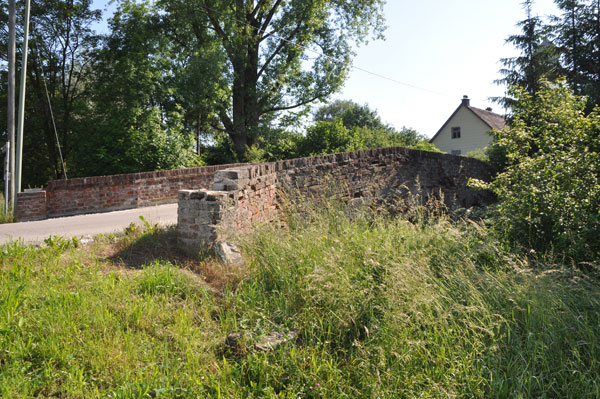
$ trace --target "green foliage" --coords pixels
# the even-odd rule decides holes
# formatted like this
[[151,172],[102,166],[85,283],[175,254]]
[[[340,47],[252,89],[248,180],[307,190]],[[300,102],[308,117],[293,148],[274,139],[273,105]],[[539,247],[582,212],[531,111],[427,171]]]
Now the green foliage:
[[[559,76],[560,70],[559,55],[557,47],[551,41],[552,29],[538,16],[532,15],[533,0],[527,0],[522,3],[526,13],[526,19],[517,24],[522,32],[508,37],[505,42],[511,44],[521,51],[521,54],[515,57],[500,59],[504,67],[499,71],[504,77],[495,82],[509,87],[514,86],[521,86],[531,95],[535,95],[539,89],[539,82],[541,78],[553,79]],[[505,106],[510,106],[514,103],[515,99],[509,96],[495,98],[495,100]]]
[[395,146],[413,148],[426,151],[440,152],[434,145],[429,143],[428,139],[414,130],[409,128],[403,127],[399,132],[390,127],[380,128],[354,127],[351,132],[358,144],[359,149],[364,149],[386,147],[391,147]]
[[346,127],[341,119],[336,119],[332,122],[320,121],[307,129],[306,137],[298,139],[298,145],[297,156],[308,156],[374,148],[398,146],[414,148],[427,151],[439,151],[414,130],[405,128],[398,132],[391,128]]
[[247,150],[245,154],[245,157],[248,163],[260,163],[268,161],[266,157],[267,155],[266,151],[262,148],[260,148],[256,145],[252,145],[252,146],[247,148]]
[[139,294],[144,295],[154,295],[172,297],[177,297],[183,299],[191,295],[193,296],[194,290],[190,280],[187,276],[181,274],[175,266],[168,264],[155,262],[143,268],[143,272],[137,288]]
[[511,127],[497,132],[494,146],[502,149],[506,157],[506,168],[496,178],[490,186],[500,199],[497,224],[513,241],[537,250],[554,250],[579,261],[597,258],[600,248],[597,234],[600,229],[600,115],[597,110],[585,116],[585,100],[574,95],[564,82],[552,83],[545,81],[535,99],[522,89],[513,89],[512,94],[519,100],[514,106]]
[[422,140],[424,141],[419,141],[414,145],[408,146],[411,148],[424,151],[435,152],[441,153],[442,151],[438,148],[432,143],[431,143],[426,139]]
[[[93,71],[89,66],[100,39],[90,26],[101,19],[101,11],[93,8],[92,0],[39,0],[31,3],[31,15],[26,102],[23,149],[26,156],[23,161],[23,187],[46,185],[48,180],[64,177],[56,136],[57,134],[60,141],[62,154],[69,167],[69,160],[77,145],[77,133],[87,128],[89,124],[87,117],[88,87]],[[0,9],[0,33],[0,47],[5,49],[7,44],[6,13],[7,2],[2,2]],[[23,30],[24,2],[17,2],[17,45],[19,50],[23,39]],[[0,105],[0,109],[6,114],[5,108],[7,103],[3,101]],[[5,61],[7,52],[2,50],[0,54],[1,59]],[[48,100],[52,107],[54,122],[52,120]],[[5,70],[6,64],[2,62],[0,68]],[[3,84],[0,90],[7,89]]]
[[[111,174],[195,166],[203,162],[193,152],[194,143],[202,128],[195,123],[199,108],[188,101],[194,94],[204,101],[197,84],[191,84],[189,75],[200,74],[212,82],[214,77],[202,68],[203,57],[187,57],[187,64],[180,57],[179,46],[166,36],[164,23],[149,2],[122,1],[110,22],[111,32],[102,38],[93,31],[92,25],[101,18],[101,11],[93,9],[91,0],[71,1],[41,1],[32,3],[32,21],[24,144],[24,186],[38,186],[63,176],[59,153],[45,91],[47,85],[58,134],[69,177]],[[0,46],[6,46],[5,28],[0,35]],[[6,85],[0,85],[0,98],[5,96]],[[5,6],[3,2],[0,11],[4,16]],[[189,66],[190,74],[182,73]]]
[[77,248],[79,245],[79,241],[76,236],[71,239],[66,239],[60,236],[51,236],[44,240],[44,244],[48,247],[56,250],[63,251],[72,248]]
[[282,129],[273,129],[266,135],[264,139],[260,141],[260,145],[264,148],[267,160],[272,161],[295,158],[304,156],[300,154],[299,149],[300,144],[304,138],[302,134]]
[[183,126],[183,110],[178,105],[170,106],[168,100],[172,94],[165,73],[170,67],[171,46],[168,40],[158,35],[160,29],[148,4],[124,1],[111,21],[112,32],[106,39],[105,47],[98,53],[95,66],[96,74],[93,86],[92,125],[80,132],[82,136],[78,142],[78,150],[72,161],[72,168],[77,176],[101,175],[178,168],[198,165],[200,161],[193,152],[194,137],[185,133]]
[[[528,93],[534,96],[540,88],[539,79],[554,80],[564,75],[577,95],[586,95],[589,99],[585,112],[590,113],[594,107],[600,103],[600,52],[597,47],[600,39],[600,2],[587,0],[554,0],[559,11],[558,15],[551,15],[544,18],[532,14],[533,0],[527,0],[523,3],[527,17],[517,25],[522,30],[520,34],[511,35],[506,41],[521,51],[518,56],[501,60],[504,66],[500,71],[504,77],[496,82],[509,86],[518,85],[525,88]],[[511,106],[515,99],[508,96],[495,99],[505,105]]]
[[[12,213],[12,209],[11,209],[7,212],[5,212],[5,198],[3,193],[0,193],[0,224],[9,223],[11,223],[15,221],[15,220]],[[10,203],[9,206],[10,207]]]
[[487,148],[483,149],[479,149],[471,151],[465,154],[466,157],[468,157],[480,160],[485,162],[489,162],[489,157],[488,153]]
[[60,397],[68,398],[143,397],[169,398],[178,397],[192,397],[193,382],[198,375],[205,375],[208,362],[215,360],[206,350],[214,345],[212,335],[215,331],[215,323],[207,312],[210,300],[194,277],[166,263],[149,265],[143,270],[133,272],[102,267],[102,259],[95,257],[90,258],[83,248],[76,249],[63,247],[37,249],[14,244],[2,247],[0,254],[0,278],[3,283],[0,288],[0,345],[3,349],[0,358],[3,366],[0,370],[0,398]]
[[305,156],[328,154],[347,151],[352,151],[359,148],[359,143],[354,135],[344,126],[342,121],[338,119],[332,122],[317,122],[315,125],[308,128],[306,135],[299,145],[299,153]]
[[600,38],[600,2],[587,0],[554,0],[561,14],[552,18],[553,26],[555,33],[555,41],[561,53],[562,74],[567,77],[567,80],[577,95],[584,95],[588,97],[586,112],[590,112],[594,107],[600,104],[600,71],[598,67],[600,60],[600,54],[598,46]]
[[266,129],[262,137],[258,139],[256,144],[248,148],[245,154],[245,159],[250,162],[256,162],[275,161],[285,159],[375,148],[396,146],[409,147],[429,151],[439,151],[423,136],[414,130],[403,127],[399,132],[388,125],[383,124],[376,111],[372,110],[366,105],[359,105],[351,101],[337,101],[316,110],[314,117],[315,123],[307,128],[305,135],[283,129]]
[[314,115],[314,121],[318,122],[321,121],[332,122],[340,118],[345,127],[350,128],[357,127],[373,129],[388,128],[381,120],[376,110],[369,109],[368,104],[360,105],[350,100],[337,100],[329,104],[323,106],[317,109]]
[[600,351],[594,336],[600,333],[596,322],[599,318],[595,283],[584,278],[578,282],[559,272],[537,275],[512,258],[484,228],[468,222],[452,225],[443,218],[419,224],[376,216],[367,208],[348,219],[345,205],[333,201],[313,205],[303,197],[298,208],[289,209],[289,233],[267,228],[246,243],[245,248],[250,257],[252,273],[237,290],[240,317],[235,318],[236,327],[260,336],[271,329],[296,329],[301,332],[301,344],[288,346],[265,358],[250,354],[242,357],[235,376],[248,375],[253,384],[245,388],[259,397],[270,389],[300,396],[335,397],[500,397],[514,395],[518,397],[594,397],[600,383],[596,370],[599,364],[590,353]]
[[[307,155],[321,153],[326,153],[334,148],[344,151],[397,146],[415,148],[428,151],[439,151],[436,147],[430,144],[426,138],[413,129],[403,127],[399,132],[391,126],[383,123],[376,111],[371,109],[366,105],[360,105],[350,100],[338,100],[330,104],[320,107],[315,113],[314,118],[316,125],[308,130],[304,146],[300,146],[300,154]],[[328,136],[323,138],[324,143],[319,145],[319,135]],[[322,130],[324,126],[336,126],[328,131]],[[331,135],[338,136],[334,141]],[[325,122],[330,124],[320,124]],[[312,134],[313,138],[309,139]],[[333,147],[330,143],[334,143]]]

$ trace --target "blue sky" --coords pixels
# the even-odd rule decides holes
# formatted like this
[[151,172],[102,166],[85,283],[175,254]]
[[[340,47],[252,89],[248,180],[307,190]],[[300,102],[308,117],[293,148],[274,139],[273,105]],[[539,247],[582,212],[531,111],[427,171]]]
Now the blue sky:
[[[520,0],[387,0],[385,12],[388,27],[385,41],[372,41],[358,49],[354,62],[355,66],[406,84],[399,84],[356,69],[351,72],[343,91],[333,98],[349,99],[376,109],[384,121],[399,129],[403,126],[410,127],[429,137],[433,136],[458,105],[463,95],[471,97],[471,105],[481,108],[492,107],[496,113],[504,113],[499,105],[491,103],[487,98],[503,95],[505,88],[494,84],[494,80],[499,78],[500,58],[515,56],[516,52],[511,45],[505,45],[505,40],[510,34],[519,33],[515,23],[525,18]],[[536,0],[533,13],[543,16],[557,13],[552,0]],[[108,0],[94,0],[94,7],[105,9]],[[114,4],[104,15],[111,14]]]
[[[505,112],[498,104],[491,103],[487,98],[502,95],[506,88],[493,84],[494,80],[499,78],[500,59],[518,54],[511,45],[505,45],[505,40],[509,35],[519,32],[516,23],[525,18],[520,0],[388,0],[385,11],[387,21],[386,42],[373,42],[358,50],[354,65],[430,91],[412,88],[378,78],[357,70],[352,72],[344,90],[338,97],[352,99],[377,109],[384,120],[398,128],[404,126],[411,127],[429,137],[433,136],[459,104],[463,94],[471,97],[471,105],[484,109],[489,106],[499,113]],[[533,11],[541,16],[557,13],[552,0],[538,0]]]

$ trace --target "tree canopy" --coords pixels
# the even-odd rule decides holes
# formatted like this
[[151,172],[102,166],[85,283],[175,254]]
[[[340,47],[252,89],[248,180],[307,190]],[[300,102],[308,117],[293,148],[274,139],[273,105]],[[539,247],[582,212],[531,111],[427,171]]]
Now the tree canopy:
[[96,52],[93,67],[95,76],[89,81],[90,91],[87,120],[92,122],[78,141],[78,151],[72,158],[72,169],[79,175],[95,175],[111,173],[122,173],[192,166],[198,163],[192,149],[193,138],[185,132],[183,125],[183,109],[173,100],[174,86],[172,74],[166,73],[172,69],[174,52],[172,43],[162,35],[160,21],[148,4],[125,0],[110,21],[111,33],[105,37],[103,47]]
[[314,117],[314,121],[332,122],[337,119],[341,119],[344,126],[348,128],[359,127],[365,127],[373,129],[389,127],[383,123],[375,110],[370,109],[368,105],[361,105],[349,100],[337,100],[329,104],[322,106],[316,110]]
[[383,30],[383,0],[331,1],[296,0],[205,0],[194,2],[182,0],[165,0],[159,3],[169,19],[178,21],[172,25],[173,34],[198,48],[202,48],[208,43],[221,51],[225,58],[219,67],[225,74],[226,84],[219,93],[223,96],[222,101],[215,105],[219,123],[213,127],[227,132],[237,153],[242,154],[260,137],[260,129],[269,125],[281,112],[300,109],[316,100],[325,98],[340,88],[347,74],[353,52],[352,46],[362,43],[370,36],[380,37]]
[[[523,4],[527,18],[516,25],[521,29],[520,33],[508,37],[507,42],[512,44],[521,52],[518,56],[501,60],[503,67],[500,72],[504,77],[496,82],[510,87],[517,85],[522,87],[531,95],[535,96],[540,87],[539,83],[540,79],[555,80],[563,75],[576,94],[588,96],[586,112],[590,112],[595,105],[600,105],[600,0],[555,0],[560,14],[544,18],[533,14],[532,9],[535,0],[526,0]],[[507,106],[514,104],[514,99],[507,96],[495,99]]]

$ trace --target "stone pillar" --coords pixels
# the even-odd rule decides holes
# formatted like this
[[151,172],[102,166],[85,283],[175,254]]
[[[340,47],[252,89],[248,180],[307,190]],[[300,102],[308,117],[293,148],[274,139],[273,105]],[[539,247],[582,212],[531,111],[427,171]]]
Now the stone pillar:
[[177,234],[178,246],[185,250],[196,252],[196,253],[204,250],[211,250],[214,245],[219,239],[218,225],[223,218],[225,213],[229,207],[230,202],[229,193],[224,191],[190,190],[179,190],[178,207],[178,223]]

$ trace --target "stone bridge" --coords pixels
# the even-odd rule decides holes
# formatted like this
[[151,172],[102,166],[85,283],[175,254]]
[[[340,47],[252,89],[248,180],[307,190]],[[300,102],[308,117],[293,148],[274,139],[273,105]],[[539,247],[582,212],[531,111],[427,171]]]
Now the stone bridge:
[[324,192],[334,186],[335,194],[347,199],[367,197],[380,201],[397,201],[412,195],[425,201],[432,196],[442,197],[448,207],[468,207],[487,204],[493,201],[493,196],[488,192],[477,191],[466,186],[471,177],[489,182],[490,170],[486,163],[470,158],[403,148],[391,147],[280,161],[271,163],[249,164],[226,168],[215,172],[211,189],[183,190],[179,192],[178,217],[178,242],[181,247],[190,250],[203,250],[211,247],[217,242],[227,240],[227,231],[244,231],[252,225],[275,219],[280,209],[279,198],[282,189],[291,189],[302,195]]

